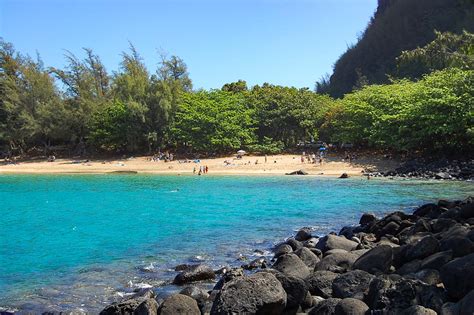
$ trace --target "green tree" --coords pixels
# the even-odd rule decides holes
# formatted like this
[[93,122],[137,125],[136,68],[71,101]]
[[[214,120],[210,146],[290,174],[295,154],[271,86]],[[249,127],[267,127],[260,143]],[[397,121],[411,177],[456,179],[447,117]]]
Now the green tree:
[[222,153],[234,151],[247,145],[251,144],[255,141],[252,116],[253,116],[252,110],[246,106],[245,100],[241,95],[215,90],[211,91],[201,91],[194,93],[186,93],[182,96],[173,130],[179,146],[184,146],[188,148],[200,151],[205,151],[209,153],[216,152]]

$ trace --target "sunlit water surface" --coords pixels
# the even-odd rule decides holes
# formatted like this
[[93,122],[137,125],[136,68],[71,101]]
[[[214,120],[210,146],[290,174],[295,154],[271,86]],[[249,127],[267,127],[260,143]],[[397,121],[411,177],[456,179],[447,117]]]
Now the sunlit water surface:
[[215,267],[242,264],[237,259],[241,254],[253,259],[255,248],[266,251],[300,227],[311,226],[317,234],[323,234],[349,224],[356,224],[362,212],[372,212],[381,215],[389,211],[400,210],[411,211],[416,205],[441,198],[463,198],[473,194],[473,183],[432,181],[369,180],[358,178],[343,180],[331,178],[277,176],[267,177],[229,176],[74,175],[38,176],[16,175],[1,175],[0,181],[0,306],[34,311],[82,309],[91,312],[98,312],[107,304],[137,287],[149,285],[158,287],[175,276],[172,267],[178,264],[202,261]]

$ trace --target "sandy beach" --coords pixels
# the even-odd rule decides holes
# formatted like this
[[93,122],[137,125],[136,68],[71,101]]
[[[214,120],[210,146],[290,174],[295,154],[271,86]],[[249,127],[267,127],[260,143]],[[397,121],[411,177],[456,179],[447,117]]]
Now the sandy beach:
[[134,172],[132,173],[191,175],[194,169],[198,172],[200,166],[207,166],[209,170],[208,175],[281,175],[298,170],[303,170],[310,175],[338,176],[344,173],[353,176],[361,176],[364,169],[383,171],[391,170],[397,166],[398,162],[371,155],[361,156],[356,160],[351,162],[343,160],[341,156],[329,155],[322,164],[313,164],[306,161],[302,164],[300,155],[268,155],[265,163],[265,156],[254,156],[250,155],[239,159],[233,156],[219,158],[201,159],[199,163],[189,160],[180,159],[171,162],[157,161],[152,161],[150,156],[133,157],[121,159],[58,159],[53,162],[48,162],[44,159],[21,161],[16,164],[0,164],[0,174],[70,174],[77,173],[81,174],[94,173],[98,174],[107,173]]

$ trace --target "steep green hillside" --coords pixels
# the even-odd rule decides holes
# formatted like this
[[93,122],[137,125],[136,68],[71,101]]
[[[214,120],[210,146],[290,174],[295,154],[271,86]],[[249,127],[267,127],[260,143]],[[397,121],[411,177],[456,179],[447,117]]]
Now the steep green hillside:
[[365,84],[380,83],[387,83],[389,75],[395,74],[396,66],[396,59],[403,50],[410,50],[425,45],[435,38],[435,29],[442,32],[447,31],[460,33],[464,30],[474,32],[474,0],[379,0],[378,8],[358,43],[346,51],[335,64],[333,73],[328,84],[319,85],[319,91],[329,93],[333,96],[340,97],[354,88]]

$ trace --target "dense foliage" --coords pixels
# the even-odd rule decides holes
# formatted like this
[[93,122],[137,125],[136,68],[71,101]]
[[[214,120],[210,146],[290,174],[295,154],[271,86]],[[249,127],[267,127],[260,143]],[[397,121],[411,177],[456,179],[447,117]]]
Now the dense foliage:
[[399,77],[386,84],[370,86],[361,80],[357,90],[338,99],[316,93],[306,88],[302,89],[265,84],[250,87],[242,80],[225,84],[220,90],[203,90],[193,91],[186,65],[178,56],[160,56],[161,63],[154,73],[150,73],[134,46],[123,54],[119,70],[109,75],[98,56],[86,48],[84,60],[67,53],[65,69],[46,68],[39,57],[34,60],[15,51],[12,44],[0,41],[0,152],[18,155],[38,149],[44,154],[56,153],[61,145],[69,155],[101,152],[120,153],[150,153],[166,149],[192,154],[196,153],[219,154],[234,152],[240,149],[267,154],[296,149],[298,143],[321,140],[334,143],[352,143],[357,146],[404,151],[474,153],[474,97],[473,34],[465,32],[460,34],[437,33],[434,41],[423,47],[404,52],[396,59]]
[[333,141],[350,142],[376,147],[401,150],[423,150],[455,152],[469,152],[474,146],[474,70],[447,69],[424,76],[422,80],[415,82],[404,80],[385,85],[375,85],[367,86],[351,94],[346,95],[338,104],[328,111],[322,130]]
[[[366,84],[374,84],[389,83],[389,77],[397,75],[397,65],[396,58],[404,51],[424,46],[435,39],[435,30],[442,32],[452,32],[460,34],[464,30],[474,33],[474,2],[469,0],[379,0],[378,9],[357,43],[349,48],[335,63],[332,76],[323,78],[317,84],[318,92],[327,93],[335,97],[341,97],[345,94]],[[408,73],[402,73],[410,77],[417,77],[426,72],[415,69],[415,75]]]

